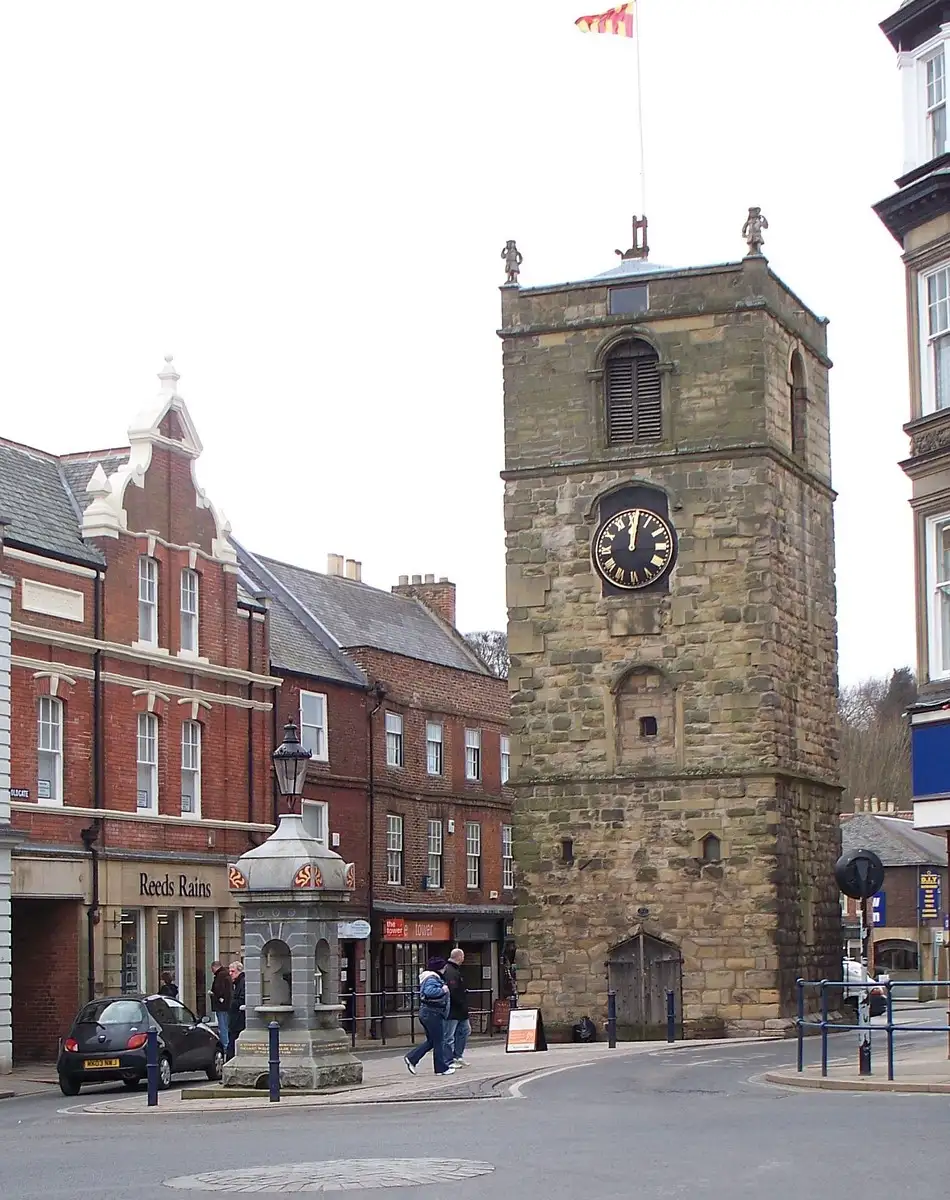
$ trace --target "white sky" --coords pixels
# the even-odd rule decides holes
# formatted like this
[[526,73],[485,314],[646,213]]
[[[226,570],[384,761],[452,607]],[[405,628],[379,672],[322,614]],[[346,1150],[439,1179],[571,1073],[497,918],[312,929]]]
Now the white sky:
[[[633,45],[624,39],[580,34],[572,23],[598,0],[494,0],[435,3],[280,2],[33,0],[0,7],[0,152],[4,169],[0,311],[3,351],[1,435],[58,452],[122,444],[133,413],[156,392],[163,353],[174,353],[184,395],[206,446],[198,475],[245,545],[322,571],[329,551],[363,560],[366,581],[388,588],[401,572],[447,574],[459,584],[459,626],[465,630],[505,625],[499,298],[504,240],[517,237],[527,285],[579,277],[612,267],[639,204]],[[765,249],[772,266],[830,325],[842,682],[914,661],[910,489],[896,462],[906,455],[907,386],[903,276],[899,248],[871,211],[902,168],[896,58],[877,24],[899,0],[640,0],[651,258],[674,266],[738,260],[745,248],[739,234],[749,204],[761,205],[771,224]]]

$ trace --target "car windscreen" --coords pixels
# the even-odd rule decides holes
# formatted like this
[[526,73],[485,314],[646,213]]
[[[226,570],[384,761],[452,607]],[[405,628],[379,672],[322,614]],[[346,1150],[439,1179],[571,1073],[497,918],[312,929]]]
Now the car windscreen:
[[148,1021],[144,1007],[139,1001],[118,999],[96,1001],[86,1005],[79,1014],[75,1024],[126,1025],[137,1025]]

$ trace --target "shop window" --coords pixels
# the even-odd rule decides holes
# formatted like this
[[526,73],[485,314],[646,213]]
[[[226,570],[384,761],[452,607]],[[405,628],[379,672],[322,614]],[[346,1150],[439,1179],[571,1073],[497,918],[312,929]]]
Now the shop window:
[[194,960],[196,1011],[201,1018],[210,1014],[209,992],[213,981],[211,965],[218,957],[217,935],[217,913],[213,911],[195,911]]
[[415,995],[419,971],[425,967],[427,962],[427,946],[423,943],[384,943],[382,951],[382,975],[383,1007],[385,1012],[408,1012],[416,1008]]
[[181,984],[180,973],[181,914],[179,909],[157,912],[157,923],[158,987],[160,991],[164,985],[173,984],[180,989]]
[[63,706],[61,700],[43,695],[38,702],[37,716],[38,720],[37,737],[38,755],[37,800],[53,804],[63,804]]
[[142,948],[144,937],[144,911],[140,909],[122,910],[120,917],[121,955],[121,991],[125,994],[132,994],[144,991]]
[[879,972],[911,971],[917,972],[919,968],[918,963],[918,947],[912,942],[899,945],[875,945],[874,950],[874,959],[875,969]]

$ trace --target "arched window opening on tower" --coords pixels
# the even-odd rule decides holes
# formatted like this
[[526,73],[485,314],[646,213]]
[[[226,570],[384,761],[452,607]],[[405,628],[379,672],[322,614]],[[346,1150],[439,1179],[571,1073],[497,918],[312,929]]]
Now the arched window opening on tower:
[[645,342],[635,339],[620,344],[610,351],[605,368],[606,425],[608,443],[652,443],[662,440],[662,410],[660,377],[657,352]]
[[791,444],[792,454],[801,457],[805,454],[807,429],[806,422],[807,396],[804,367],[800,353],[796,350],[792,355],[791,364],[790,418],[791,428]]
[[703,839],[701,844],[702,848],[702,862],[705,864],[721,863],[721,843],[719,838],[712,834],[708,834]]

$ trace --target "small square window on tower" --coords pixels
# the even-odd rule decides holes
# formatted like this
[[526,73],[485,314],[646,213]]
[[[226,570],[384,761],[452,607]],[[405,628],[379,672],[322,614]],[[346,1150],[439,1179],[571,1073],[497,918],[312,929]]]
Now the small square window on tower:
[[639,718],[639,729],[641,738],[652,738],[658,736],[658,722],[656,716],[644,716]]

